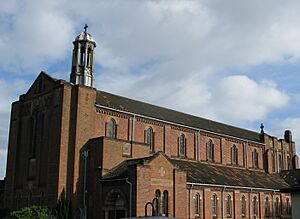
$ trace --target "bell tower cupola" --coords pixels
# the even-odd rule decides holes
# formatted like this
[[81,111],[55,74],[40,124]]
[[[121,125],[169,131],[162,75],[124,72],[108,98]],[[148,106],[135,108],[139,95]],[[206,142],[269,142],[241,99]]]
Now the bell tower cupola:
[[87,86],[91,87],[93,86],[94,76],[94,50],[96,46],[96,44],[91,34],[87,32],[87,30],[88,26],[86,25],[85,24],[84,31],[76,37],[73,43],[74,45],[72,60],[72,65],[70,77],[70,82],[74,84],[78,84]]

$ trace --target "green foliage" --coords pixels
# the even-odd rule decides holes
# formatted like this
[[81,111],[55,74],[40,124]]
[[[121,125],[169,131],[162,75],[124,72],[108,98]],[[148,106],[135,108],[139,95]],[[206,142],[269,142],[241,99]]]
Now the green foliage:
[[60,195],[60,197],[57,203],[56,207],[53,212],[53,216],[58,219],[66,219],[70,218],[70,201],[67,199],[66,194],[64,188]]
[[44,206],[37,206],[33,205],[35,206],[27,207],[23,208],[18,211],[15,211],[11,213],[11,217],[7,217],[9,218],[22,219],[47,219],[48,217],[48,208]]
[[[32,206],[23,208],[17,211],[12,212],[9,216],[5,217],[5,219],[48,219],[48,214],[49,212],[47,207],[45,206],[38,206],[34,205]],[[53,219],[67,219],[71,218],[70,212],[71,214],[70,205],[70,201],[66,196],[65,190],[63,190],[58,201],[55,209],[53,209],[51,215]]]

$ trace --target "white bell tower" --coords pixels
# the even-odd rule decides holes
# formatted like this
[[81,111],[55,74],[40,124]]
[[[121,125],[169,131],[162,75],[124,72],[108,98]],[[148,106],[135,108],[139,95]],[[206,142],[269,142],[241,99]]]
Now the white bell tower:
[[94,76],[94,49],[96,46],[96,44],[91,34],[87,32],[88,25],[85,25],[84,30],[81,34],[76,37],[74,42],[73,43],[74,45],[72,61],[72,65],[70,77],[70,82],[74,84],[78,84],[87,86],[91,87],[93,86]]

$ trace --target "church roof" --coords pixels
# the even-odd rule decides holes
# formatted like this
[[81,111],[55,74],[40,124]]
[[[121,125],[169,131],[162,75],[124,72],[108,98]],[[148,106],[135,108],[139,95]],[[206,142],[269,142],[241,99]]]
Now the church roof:
[[178,124],[185,126],[191,127],[216,133],[226,135],[248,140],[256,142],[261,142],[260,133],[236,127],[218,122],[184,113],[150,104],[120,96],[105,92],[101,91],[97,91],[96,104],[115,109],[145,116]]
[[[173,165],[174,167],[187,172],[187,183],[195,183],[208,185],[212,185],[236,187],[252,188],[261,189],[273,189],[277,190],[289,188],[289,184],[282,178],[280,174],[269,174],[263,171],[257,170],[252,170],[225,166],[212,164],[181,160],[168,158],[168,157],[164,155]],[[147,163],[156,158],[159,154],[163,154],[162,152],[158,152],[153,155],[148,157],[129,160],[125,160],[114,168],[102,178],[104,181],[108,179],[127,178],[128,176],[128,170],[129,166],[143,165],[143,164]]]
[[138,158],[134,159],[129,159],[122,162],[109,171],[107,174],[102,177],[102,179],[109,179],[122,178],[126,178],[127,176],[128,171],[127,171],[129,166],[143,165],[144,164],[148,162],[149,162],[155,158],[160,154],[164,154],[162,152],[159,152],[147,157]]
[[287,189],[289,192],[295,190],[300,191],[300,169],[294,169],[290,170],[282,171],[280,174],[283,179],[285,179],[285,181],[291,186]]
[[93,42],[95,42],[94,38],[93,37],[90,33],[86,32],[83,32],[79,34],[75,39],[75,41],[80,41],[85,40]]
[[190,183],[211,184],[218,185],[230,186],[243,187],[247,187],[269,189],[280,189],[289,187],[289,184],[278,174],[269,174],[263,171],[245,169],[215,165],[204,163],[190,162],[188,161],[171,159],[171,162],[180,169],[187,171],[187,181]]

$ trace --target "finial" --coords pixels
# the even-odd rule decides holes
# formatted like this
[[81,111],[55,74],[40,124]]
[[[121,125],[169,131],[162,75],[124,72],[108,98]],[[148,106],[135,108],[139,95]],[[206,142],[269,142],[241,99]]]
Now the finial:
[[85,31],[83,32],[87,33],[87,31],[88,25],[86,23],[84,27]]
[[264,133],[264,126],[262,122],[260,126],[261,132],[262,133]]

